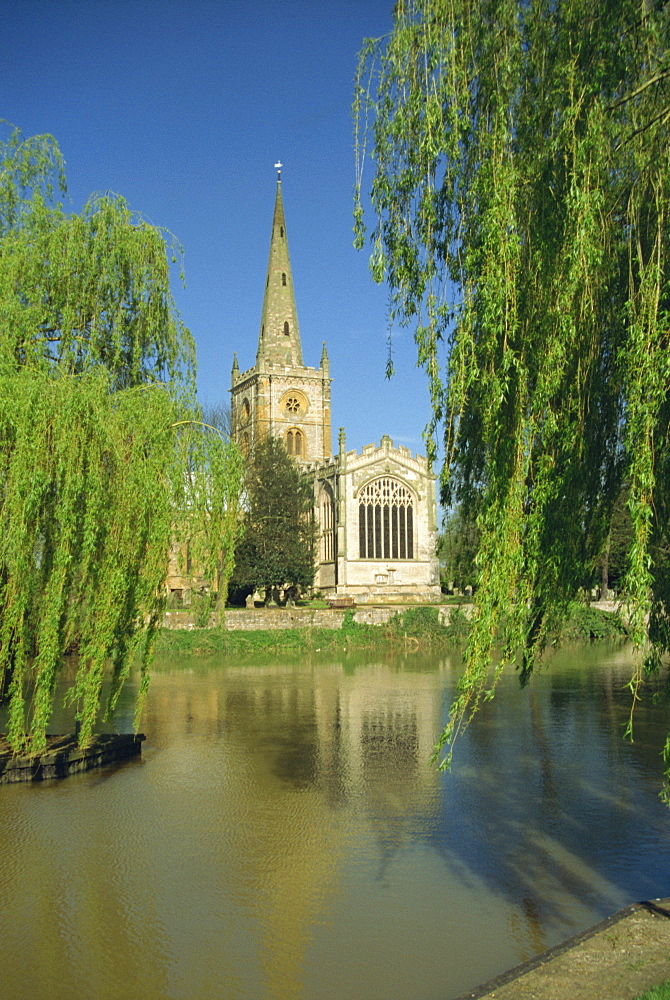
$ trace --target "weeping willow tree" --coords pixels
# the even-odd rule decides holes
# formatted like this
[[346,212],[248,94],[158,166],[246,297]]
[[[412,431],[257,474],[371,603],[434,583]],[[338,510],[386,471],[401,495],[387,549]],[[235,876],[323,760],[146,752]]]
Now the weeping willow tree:
[[53,199],[64,188],[63,161],[54,139],[48,135],[25,139],[17,129],[0,146],[0,690],[9,700],[8,738],[15,751],[38,752],[44,745],[58,678],[68,650],[78,652],[76,675],[65,697],[75,705],[82,745],[88,743],[99,714],[113,710],[134,659],[140,657],[142,677],[136,715],[147,687],[151,647],[164,604],[168,554],[174,539],[190,538],[201,570],[226,586],[237,533],[241,462],[237,449],[198,419],[194,388],[195,354],[193,341],[178,317],[170,291],[170,265],[176,248],[167,245],[162,232],[134,216],[120,197],[106,196],[92,200],[80,215],[66,215]]
[[[550,629],[561,621],[569,601],[588,585],[606,540],[615,499],[625,491],[633,526],[624,588],[638,656],[631,685],[634,703],[647,669],[658,669],[662,651],[670,649],[670,566],[667,556],[670,472],[669,238],[670,178],[670,4],[661,0],[397,0],[391,35],[366,43],[359,61],[355,107],[358,174],[355,219],[358,245],[364,244],[363,169],[369,147],[375,164],[370,194],[376,221],[371,233],[373,277],[390,285],[392,317],[414,325],[419,361],[428,372],[434,419],[429,432],[444,427],[443,500],[476,519],[480,539],[475,619],[463,678],[436,756],[448,764],[452,742],[481,702],[492,695],[500,671],[523,651],[522,678],[526,679]],[[502,652],[491,672],[492,655],[502,635]]]

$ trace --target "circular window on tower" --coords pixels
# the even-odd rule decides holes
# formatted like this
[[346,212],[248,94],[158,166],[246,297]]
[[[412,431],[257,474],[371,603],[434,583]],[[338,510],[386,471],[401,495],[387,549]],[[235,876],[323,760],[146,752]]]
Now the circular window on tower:
[[307,400],[303,393],[298,390],[290,389],[282,396],[280,403],[281,409],[285,416],[291,417],[295,419],[303,417],[308,410]]

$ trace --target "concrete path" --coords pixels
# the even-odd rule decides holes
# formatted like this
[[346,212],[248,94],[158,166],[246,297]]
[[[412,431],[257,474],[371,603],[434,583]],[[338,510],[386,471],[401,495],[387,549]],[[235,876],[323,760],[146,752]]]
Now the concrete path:
[[497,1000],[633,1000],[646,990],[670,979],[670,898],[631,905],[584,932],[530,961],[463,995],[455,1000],[480,1000],[487,997]]

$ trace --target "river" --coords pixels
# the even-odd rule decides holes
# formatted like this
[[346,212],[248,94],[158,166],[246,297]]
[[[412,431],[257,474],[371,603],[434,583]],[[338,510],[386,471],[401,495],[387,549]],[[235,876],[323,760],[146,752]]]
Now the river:
[[[165,658],[156,663],[141,725],[147,737],[141,759],[60,781],[0,787],[0,995],[3,1000],[318,1000],[447,1000],[530,957],[633,901],[670,895],[670,813],[660,801],[662,744],[670,719],[667,705],[640,704],[633,745],[621,740],[629,706],[630,650],[598,642],[569,647],[552,656],[524,691],[512,673],[458,741],[452,773],[442,775],[426,762],[458,680],[460,665],[455,654],[358,654],[245,660]],[[127,690],[110,729],[131,730],[132,690]],[[52,730],[67,732],[72,720],[59,710]]]

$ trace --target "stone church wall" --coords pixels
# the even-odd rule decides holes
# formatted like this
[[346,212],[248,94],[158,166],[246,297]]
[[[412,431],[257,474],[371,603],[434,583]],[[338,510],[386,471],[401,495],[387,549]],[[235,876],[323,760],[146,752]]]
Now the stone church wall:
[[[436,550],[435,476],[429,471],[427,460],[421,456],[413,456],[408,448],[395,448],[390,438],[384,435],[379,446],[372,444],[364,447],[360,454],[355,451],[346,452],[341,441],[340,452],[331,463],[315,471],[315,510],[318,525],[323,529],[323,511],[319,499],[325,487],[331,489],[335,499],[336,541],[335,550],[336,564],[324,564],[322,552],[319,559],[316,586],[325,593],[353,597],[360,603],[368,601],[440,601],[439,572]],[[413,550],[411,558],[360,558],[359,511],[361,492],[368,484],[373,484],[380,479],[392,480],[407,491],[412,497],[412,533]]]

